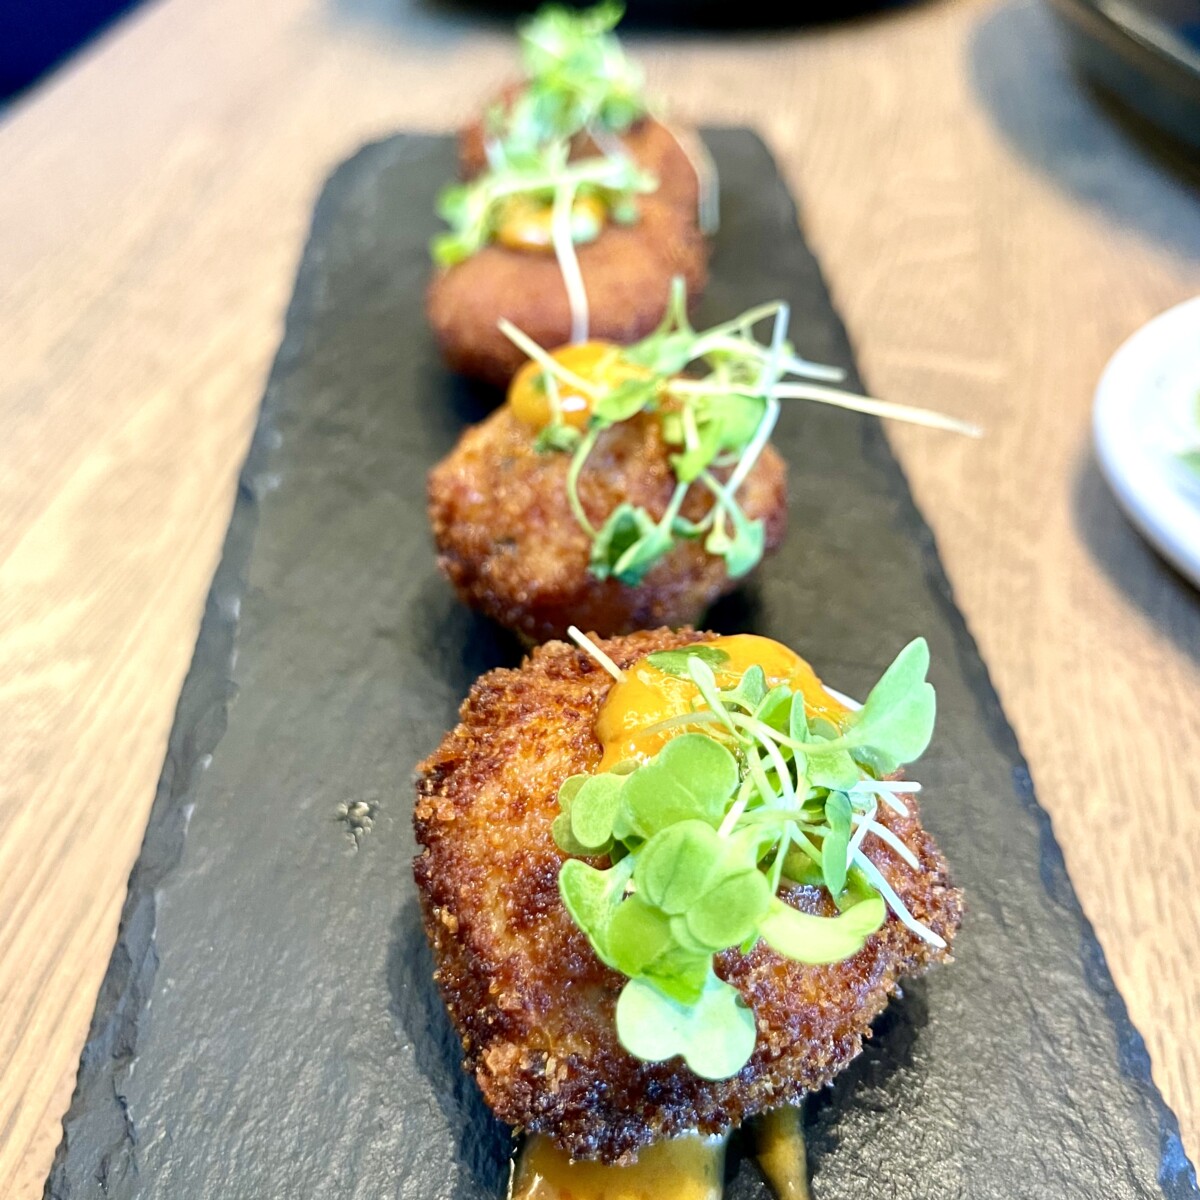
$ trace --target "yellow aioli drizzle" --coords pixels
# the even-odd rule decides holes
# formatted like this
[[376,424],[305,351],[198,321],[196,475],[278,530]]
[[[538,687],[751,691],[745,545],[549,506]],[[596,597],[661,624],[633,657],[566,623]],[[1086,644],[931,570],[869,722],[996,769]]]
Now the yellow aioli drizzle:
[[[517,195],[507,202],[495,230],[495,241],[509,249],[547,253],[554,253],[553,220],[553,204]],[[603,201],[594,195],[576,196],[572,206],[570,219],[575,242],[586,242],[594,240],[604,228],[608,218],[607,208]]]
[[722,1194],[726,1139],[688,1135],[643,1148],[636,1162],[627,1166],[609,1166],[593,1162],[573,1162],[548,1137],[533,1135],[524,1140],[515,1165],[508,1200],[719,1200]]
[[801,1108],[789,1105],[771,1111],[756,1119],[753,1125],[757,1160],[777,1200],[810,1200],[805,1143],[803,1133]]
[[[624,359],[621,347],[605,341],[588,341],[564,346],[552,352],[551,357],[569,371],[587,382],[611,389],[630,379],[643,378],[650,373],[647,369]],[[550,424],[553,418],[551,397],[543,381],[545,369],[538,361],[530,360],[520,368],[510,384],[506,400],[516,420],[538,431]],[[557,380],[559,406],[564,423],[580,430],[585,428],[591,415],[591,398],[578,388]]]
[[[658,669],[644,659],[625,670],[623,679],[613,685],[600,711],[595,731],[605,751],[598,770],[607,770],[625,760],[643,761],[657,754],[669,739],[696,727],[675,726],[666,730],[647,731],[664,720],[693,711],[700,699],[700,692],[690,678],[681,678]],[[756,664],[763,668],[769,688],[783,682],[803,695],[808,713],[840,725],[850,711],[826,691],[810,665],[783,644],[755,635],[732,635],[702,643],[726,652],[728,661],[713,669],[719,688],[733,688],[747,669]]]

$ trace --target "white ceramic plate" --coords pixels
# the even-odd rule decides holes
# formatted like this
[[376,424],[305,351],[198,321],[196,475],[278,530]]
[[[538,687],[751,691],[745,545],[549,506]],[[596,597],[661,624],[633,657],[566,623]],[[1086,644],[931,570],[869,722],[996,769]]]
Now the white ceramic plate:
[[1200,296],[1162,313],[1128,339],[1113,356],[1100,379],[1094,405],[1094,436],[1099,466],[1125,512],[1157,549],[1184,574],[1200,587],[1200,476],[1178,461],[1177,452],[1200,441],[1196,417],[1200,394]]

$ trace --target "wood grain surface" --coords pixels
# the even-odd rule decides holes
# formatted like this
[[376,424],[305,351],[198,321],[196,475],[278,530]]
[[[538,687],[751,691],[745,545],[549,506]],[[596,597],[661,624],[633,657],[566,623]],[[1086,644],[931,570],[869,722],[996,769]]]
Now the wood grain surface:
[[[363,142],[401,128],[448,129],[513,68],[506,27],[392,0],[168,0],[145,8],[10,112],[0,130],[0,833],[0,1195],[18,1200],[40,1195],[164,753],[166,740],[312,207],[324,177]],[[1151,553],[1123,520],[1096,471],[1089,445],[1090,398],[1100,369],[1121,340],[1157,312],[1200,290],[1200,202],[1195,179],[1148,150],[1071,75],[1046,12],[1031,0],[949,0],[802,34],[632,36],[653,86],[682,118],[758,126],[785,167],[874,391],[983,421],[989,433],[979,444],[900,428],[893,437],[1050,811],[1073,878],[1195,1158],[1200,1149],[1200,878],[1200,597]]]

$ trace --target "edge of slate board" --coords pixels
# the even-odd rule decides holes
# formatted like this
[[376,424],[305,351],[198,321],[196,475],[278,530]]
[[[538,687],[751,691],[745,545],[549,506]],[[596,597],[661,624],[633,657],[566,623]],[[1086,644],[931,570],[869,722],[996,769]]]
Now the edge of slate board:
[[[259,498],[273,487],[269,460],[280,439],[273,425],[274,397],[296,354],[309,305],[309,276],[317,270],[308,252],[334,215],[330,184],[369,157],[381,153],[391,138],[369,143],[334,170],[318,200],[286,318],[284,335],[271,369],[256,430],[239,477],[231,521],[201,621],[196,648],[177,706],[164,763],[139,856],[131,873],[114,950],[101,986],[79,1067],[77,1082],[43,1196],[67,1200],[75,1194],[69,1169],[72,1118],[83,1111],[104,1116],[104,1137],[88,1136],[94,1158],[89,1177],[103,1193],[131,1169],[137,1135],[118,1085],[119,1074],[136,1058],[140,1019],[147,1007],[158,964],[155,942],[156,891],[180,860],[190,817],[193,778],[206,767],[225,732],[229,706],[237,691],[231,677],[240,610],[258,522]],[[1037,801],[1027,765],[973,637],[956,602],[931,530],[916,506],[904,474],[877,421],[865,426],[864,449],[886,480],[903,524],[918,544],[929,589],[944,608],[974,692],[996,742],[1008,750],[1015,762],[1013,788],[1036,820],[1040,831],[1042,880],[1051,897],[1078,922],[1085,973],[1117,1031],[1121,1052],[1120,1067],[1158,1115],[1161,1155],[1159,1181],[1168,1200],[1199,1197],[1195,1171],[1184,1151],[1177,1118],[1152,1082],[1148,1052],[1111,977],[1103,951],[1071,885],[1048,815]],[[849,349],[844,326],[839,333]]]

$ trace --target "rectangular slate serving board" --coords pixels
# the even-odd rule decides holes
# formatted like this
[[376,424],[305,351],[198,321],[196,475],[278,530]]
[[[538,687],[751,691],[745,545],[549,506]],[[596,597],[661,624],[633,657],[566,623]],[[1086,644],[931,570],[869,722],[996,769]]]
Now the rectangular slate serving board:
[[[512,638],[459,606],[436,574],[424,516],[424,473],[497,398],[446,375],[421,314],[434,193],[455,169],[451,139],[402,135],[366,148],[333,175],[321,199],[171,738],[168,755],[46,1195],[184,1200],[332,1197],[492,1200],[504,1194],[510,1138],[480,1102],[434,989],[411,877],[411,769],[438,741],[477,674],[521,657]],[[799,405],[787,409],[775,441],[792,466],[789,542],[755,582],[712,612],[711,627],[773,635],[808,655],[831,685],[861,696],[904,642],[921,632],[930,640],[941,714],[934,747],[921,764],[926,816],[966,893],[968,912],[952,965],[911,986],[880,1020],[866,1053],[807,1108],[814,1198],[1200,1197],[1173,1118],[1150,1081],[1148,1058],[1077,902],[1021,755],[947,583],[930,533],[875,420]],[[752,133],[727,129],[706,134],[723,182],[723,218],[701,321],[718,320],[771,297],[790,300],[798,351],[854,370],[850,347],[767,150]],[[767,1196],[756,1166],[734,1154],[727,1195],[733,1200]],[[372,823],[356,833],[338,805],[368,804]]]

